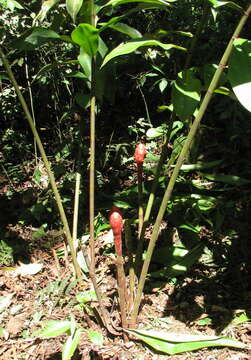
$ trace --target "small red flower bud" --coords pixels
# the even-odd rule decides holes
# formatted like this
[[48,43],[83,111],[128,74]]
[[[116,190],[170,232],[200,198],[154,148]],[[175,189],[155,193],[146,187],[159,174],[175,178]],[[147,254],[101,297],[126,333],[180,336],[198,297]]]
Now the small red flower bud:
[[123,226],[123,222],[122,213],[119,208],[115,207],[117,206],[112,206],[111,210],[109,214],[109,221],[114,234],[116,234],[121,233]]
[[121,234],[123,227],[123,222],[122,213],[119,208],[115,207],[117,206],[112,206],[111,210],[109,214],[109,219],[110,225],[113,231],[114,237],[115,249],[118,256],[121,256],[122,254],[122,238]]
[[138,164],[142,164],[144,161],[145,156],[147,153],[147,151],[144,144],[142,143],[138,143],[140,144],[137,144],[134,155],[134,161]]

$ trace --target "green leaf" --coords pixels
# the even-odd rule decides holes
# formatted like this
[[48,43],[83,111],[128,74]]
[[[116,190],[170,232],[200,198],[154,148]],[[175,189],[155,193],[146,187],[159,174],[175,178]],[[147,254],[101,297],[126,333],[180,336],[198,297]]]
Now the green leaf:
[[67,11],[72,18],[74,23],[75,23],[76,17],[80,10],[83,3],[83,0],[66,0],[66,7]]
[[159,263],[166,265],[163,269],[150,273],[150,277],[157,278],[170,278],[182,274],[188,270],[194,263],[198,261],[203,252],[204,246],[203,244],[199,244],[190,250],[186,249],[187,248],[177,246],[160,248],[154,252],[153,260]]
[[34,24],[36,20],[42,22],[51,8],[61,0],[47,0],[43,2],[41,8],[39,12],[35,18],[33,22]]
[[194,112],[200,100],[200,92],[202,87],[200,80],[196,78],[192,70],[190,69],[178,74],[178,79],[173,83],[172,88],[172,101],[174,108],[174,110],[180,119],[184,121],[190,117]]
[[35,239],[39,239],[46,235],[46,231],[45,231],[43,226],[42,226],[39,228],[34,232],[33,231],[32,238]]
[[45,43],[50,42],[48,41],[56,40],[60,39],[60,37],[55,31],[38,27],[37,28],[33,28],[31,33],[26,37],[25,36],[12,42],[11,46],[20,50],[24,50],[31,51]]
[[147,130],[146,135],[146,136],[148,139],[152,139],[160,137],[164,135],[166,131],[166,129],[162,126],[160,126],[156,128],[151,128]]
[[235,317],[231,323],[231,325],[239,325],[247,322],[251,322],[251,318],[249,317],[244,313],[243,313],[240,315]]
[[124,55],[129,54],[137,50],[138,48],[143,47],[159,46],[165,50],[169,50],[173,48],[181,50],[186,51],[186,49],[182,47],[172,44],[166,44],[156,40],[139,40],[137,41],[130,41],[126,43],[123,43],[119,45],[108,54],[105,58],[103,62],[102,67],[111,60],[116,57]]
[[1,6],[6,9],[8,9],[12,11],[16,8],[19,9],[23,9],[23,6],[18,2],[14,0],[1,0],[0,2],[0,6]]
[[239,177],[240,176],[230,175],[223,175],[205,174],[203,172],[203,176],[209,180],[217,182],[222,182],[231,185],[235,185],[239,186],[244,185],[251,183],[251,180]]
[[76,294],[76,298],[79,303],[82,304],[86,304],[87,302],[96,301],[97,301],[97,297],[95,291],[83,291],[85,292],[80,292]]
[[158,5],[159,4],[167,6],[171,6],[170,2],[174,2],[177,0],[171,0],[167,1],[163,0],[110,0],[109,2],[104,5],[105,6],[113,6],[113,7],[124,4],[133,3],[141,3],[148,4],[146,3],[154,4]]
[[132,38],[141,38],[142,36],[142,34],[136,29],[126,24],[119,22],[115,23],[117,24],[109,25],[109,27],[117,31],[125,34]]
[[74,335],[69,337],[63,347],[62,356],[62,360],[70,360],[72,357],[80,341],[81,334],[82,330],[81,329],[77,329]]
[[84,48],[80,48],[80,55],[78,57],[79,64],[80,64],[83,70],[89,81],[91,81],[91,66],[92,60],[91,56],[86,53],[83,49]]
[[166,88],[168,84],[168,81],[164,78],[163,77],[159,83],[159,88],[161,93],[163,93]]
[[194,171],[211,168],[216,166],[222,163],[224,161],[222,160],[214,160],[216,161],[206,162],[202,162],[195,164],[184,164],[181,166],[181,170],[184,171]]
[[238,10],[241,11],[243,10],[243,8],[234,2],[230,1],[211,0],[207,0],[214,6],[212,7],[217,8],[223,6],[228,6]]
[[228,77],[234,92],[239,101],[247,110],[251,112],[251,41],[244,39],[235,39],[233,45],[233,49],[229,60],[229,64]]
[[215,347],[222,346],[227,347],[242,348],[242,349],[246,348],[246,345],[236,340],[230,338],[224,337],[210,336],[181,334],[177,334],[158,331],[136,330],[126,330],[125,331],[135,336],[149,345],[158,351],[172,355],[190,351],[196,350],[207,347]]
[[71,321],[66,321],[68,320],[63,321],[57,320],[50,320],[45,324],[47,325],[43,328],[37,331],[33,334],[33,336],[38,337],[52,337],[60,335],[70,330],[71,326]]
[[90,339],[93,344],[101,346],[102,344],[103,346],[103,335],[100,333],[96,331],[87,331],[87,333]]
[[73,41],[77,44],[90,56],[94,56],[96,53],[98,49],[99,42],[98,31],[95,27],[89,24],[85,23],[86,24],[81,24],[74,30],[73,31],[71,35]]

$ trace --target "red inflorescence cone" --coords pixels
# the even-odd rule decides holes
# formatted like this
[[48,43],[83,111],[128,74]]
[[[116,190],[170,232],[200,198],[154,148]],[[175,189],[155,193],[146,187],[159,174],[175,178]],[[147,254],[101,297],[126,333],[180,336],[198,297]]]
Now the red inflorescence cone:
[[109,214],[109,220],[111,227],[113,231],[114,237],[114,241],[116,253],[118,256],[122,256],[122,235],[121,235],[123,227],[123,222],[122,213],[119,208],[115,207],[117,206],[112,206],[111,210]]
[[140,144],[137,144],[134,155],[134,161],[138,164],[142,164],[144,161],[144,159],[147,153],[147,151],[144,144],[142,143],[138,143]]

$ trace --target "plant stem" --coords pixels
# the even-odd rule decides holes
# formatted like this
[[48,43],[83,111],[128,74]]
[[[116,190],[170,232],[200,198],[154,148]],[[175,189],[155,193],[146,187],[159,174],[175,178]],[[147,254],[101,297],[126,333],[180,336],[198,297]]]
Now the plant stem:
[[[90,112],[90,157],[89,180],[89,223],[90,237],[89,241],[90,255],[90,262],[89,273],[98,301],[102,317],[102,320],[107,329],[112,333],[113,331],[110,325],[108,313],[103,305],[102,301],[102,297],[96,280],[95,267],[95,231],[94,227],[95,213],[95,132],[96,110],[96,95],[95,97],[96,87],[95,75],[96,69],[96,61],[95,56],[92,58],[91,77],[91,89]],[[96,16],[95,12],[94,1],[90,0],[89,4],[90,6],[90,21],[91,25],[96,26],[95,20]]]
[[140,273],[142,258],[144,239],[145,233],[150,216],[152,208],[155,198],[155,193],[158,185],[158,181],[163,164],[166,159],[167,155],[168,145],[170,138],[175,117],[175,115],[173,111],[170,118],[170,122],[163,146],[162,147],[161,153],[157,166],[153,183],[151,189],[151,193],[150,193],[146,209],[142,227],[139,238],[136,255],[135,264],[135,269],[136,273]]
[[251,11],[251,2],[247,11],[243,15],[233,35],[230,40],[226,49],[220,61],[220,63],[213,77],[209,87],[203,100],[197,115],[191,127],[188,135],[180,154],[174,169],[165,193],[156,219],[150,241],[148,247],[140,278],[133,310],[130,325],[132,327],[136,326],[137,317],[144,286],[153,251],[158,237],[159,229],[162,220],[172,193],[173,189],[181,167],[186,156],[201,120],[207,108],[222,73],[230,55],[233,46],[233,42],[239,35]]
[[129,314],[132,309],[134,297],[135,277],[135,272],[133,260],[133,250],[131,232],[131,223],[129,219],[127,219],[124,224],[125,226],[125,240],[128,254],[129,274],[129,295],[128,310]]
[[126,305],[126,281],[124,269],[123,264],[123,257],[121,256],[117,256],[116,262],[117,272],[118,291],[119,295],[119,299],[121,314],[122,327],[125,328],[127,327],[126,310],[127,306]]
[[79,266],[77,262],[76,251],[72,239],[68,223],[62,203],[60,195],[58,191],[54,175],[52,171],[41,141],[38,133],[35,126],[31,115],[26,102],[20,90],[13,73],[9,63],[1,48],[0,49],[0,55],[2,59],[5,68],[14,87],[27,119],[34,136],[39,150],[42,158],[44,162],[55,198],[58,207],[61,220],[63,224],[66,237],[71,252],[73,264],[76,276],[79,278],[81,277],[81,271]]
[[138,228],[138,236],[140,239],[140,235],[142,230],[144,218],[143,199],[142,192],[143,187],[142,183],[143,163],[139,163],[138,165],[137,163],[137,171],[138,189],[138,217],[139,221]]

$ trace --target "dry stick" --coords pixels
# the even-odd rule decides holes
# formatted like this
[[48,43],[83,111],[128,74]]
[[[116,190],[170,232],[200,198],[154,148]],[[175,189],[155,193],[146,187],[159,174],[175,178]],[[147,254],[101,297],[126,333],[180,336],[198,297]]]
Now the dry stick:
[[72,239],[68,223],[62,203],[60,195],[57,188],[54,175],[52,171],[41,141],[38,133],[35,126],[31,115],[26,102],[20,90],[15,78],[8,61],[1,48],[0,49],[0,55],[2,59],[5,68],[14,87],[25,114],[37,143],[37,145],[46,168],[51,185],[60,214],[61,220],[63,224],[66,237],[71,252],[74,269],[76,275],[79,279],[81,276],[81,271],[79,266],[77,262],[76,253]]
[[208,89],[201,105],[198,113],[190,129],[188,136],[182,149],[174,169],[164,196],[156,219],[151,237],[148,247],[145,261],[144,262],[140,278],[136,297],[132,314],[130,327],[135,327],[141,299],[146,278],[152,255],[158,235],[160,225],[167,207],[168,201],[169,201],[177,178],[181,167],[186,156],[201,120],[205,112],[222,73],[230,55],[233,46],[233,42],[239,35],[251,11],[251,3],[247,10],[243,15],[226,49],[218,67],[215,73]]

